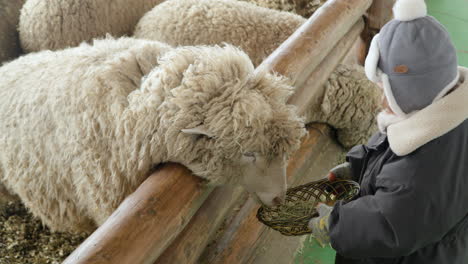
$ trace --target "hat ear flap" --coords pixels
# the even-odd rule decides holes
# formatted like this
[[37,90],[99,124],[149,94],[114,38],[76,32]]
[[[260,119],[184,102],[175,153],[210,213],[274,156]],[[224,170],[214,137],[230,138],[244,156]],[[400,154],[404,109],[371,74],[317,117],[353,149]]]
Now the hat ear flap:
[[397,102],[392,89],[388,75],[382,72],[381,77],[382,83],[385,96],[392,111],[398,116],[403,117],[407,116],[407,115],[401,108]]
[[381,82],[381,71],[378,67],[379,57],[380,59],[380,54],[378,40],[379,34],[377,34],[373,39],[370,46],[368,55],[367,56],[365,62],[365,73],[368,79],[375,83],[380,82]]

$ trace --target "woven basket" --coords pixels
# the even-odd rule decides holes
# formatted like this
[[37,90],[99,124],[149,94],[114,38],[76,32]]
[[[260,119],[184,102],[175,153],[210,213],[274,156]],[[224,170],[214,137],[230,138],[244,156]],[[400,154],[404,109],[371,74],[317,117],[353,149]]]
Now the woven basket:
[[[285,202],[283,206],[293,206],[299,201],[309,201],[315,204],[319,203],[324,203],[331,206],[339,200],[350,201],[359,191],[359,184],[353,181],[347,180],[338,180],[331,182],[326,179],[321,180],[309,183],[288,189]],[[271,207],[261,206],[258,211],[257,216],[258,220],[264,224],[286,236],[297,236],[312,233],[307,224],[311,218],[318,216],[318,214],[314,208],[310,214],[297,217],[292,217],[286,220],[284,218],[279,220],[279,206]]]

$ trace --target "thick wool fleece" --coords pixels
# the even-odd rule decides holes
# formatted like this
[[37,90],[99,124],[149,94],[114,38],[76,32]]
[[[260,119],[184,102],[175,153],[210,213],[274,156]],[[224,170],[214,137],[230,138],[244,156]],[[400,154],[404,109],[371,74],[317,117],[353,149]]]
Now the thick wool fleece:
[[[24,56],[0,68],[0,118],[1,122],[0,141],[0,179],[10,191],[18,195],[29,209],[53,230],[89,230],[105,221],[127,195],[133,192],[146,177],[155,164],[170,161],[182,163],[196,174],[209,180],[214,184],[235,183],[240,179],[240,158],[244,152],[254,151],[272,157],[290,154],[299,147],[301,137],[305,134],[304,123],[296,116],[294,107],[285,103],[293,90],[282,77],[262,72],[254,73],[254,67],[246,54],[234,47],[183,47],[175,49],[160,42],[123,38],[94,41],[94,45],[83,44],[78,47],[54,52],[45,51]],[[196,136],[183,133],[182,129],[195,127],[201,124],[207,127],[212,137]]]
[[82,0],[78,1],[68,0],[27,0],[21,12],[19,27],[21,46],[25,51],[30,52],[49,49],[56,50],[68,47],[74,47],[84,41],[89,41],[94,38],[107,36],[105,34],[110,34],[115,37],[127,35],[131,35],[136,24],[141,17],[145,13],[164,0]]
[[228,0],[168,0],[157,6],[145,15],[138,23],[134,33],[134,37],[161,41],[175,46],[180,45],[211,45],[225,42],[241,48],[249,55],[255,65],[258,65],[268,56],[300,26],[307,20],[292,13],[278,11],[260,7],[244,2]]
[[325,91],[323,96],[320,101],[319,108],[311,108],[306,115],[306,121],[325,122],[337,129],[337,136],[340,143],[347,148],[360,144],[366,143],[370,136],[377,131],[377,125],[375,119],[381,108],[381,104],[382,90],[375,84],[366,78],[363,68],[357,65],[352,66],[346,65],[339,65],[335,71],[330,76],[325,86]]
[[25,0],[0,0],[0,61],[0,65],[4,62],[12,59],[17,57],[21,52],[18,36],[17,27],[19,18],[20,10]]

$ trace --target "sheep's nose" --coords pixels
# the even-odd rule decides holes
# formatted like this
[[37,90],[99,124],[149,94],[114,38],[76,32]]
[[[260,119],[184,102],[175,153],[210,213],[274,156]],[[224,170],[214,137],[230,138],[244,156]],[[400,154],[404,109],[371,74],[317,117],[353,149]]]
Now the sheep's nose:
[[284,199],[280,197],[275,197],[272,202],[273,202],[273,205],[276,206],[281,205],[283,203]]

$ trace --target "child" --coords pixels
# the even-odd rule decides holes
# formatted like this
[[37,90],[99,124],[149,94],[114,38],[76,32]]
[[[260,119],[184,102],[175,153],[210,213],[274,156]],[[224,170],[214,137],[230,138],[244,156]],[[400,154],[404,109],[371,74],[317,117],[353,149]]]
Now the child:
[[361,186],[359,197],[349,203],[339,202],[332,208],[322,204],[318,208],[320,216],[311,220],[309,225],[318,240],[329,242],[337,252],[336,263],[415,264],[468,264],[468,120],[468,69],[457,66],[456,51],[445,28],[432,17],[427,16],[426,6],[423,0],[398,0],[393,9],[395,19],[386,24],[372,42],[365,66],[368,78],[383,87],[385,96],[384,105],[388,107],[377,118],[380,130],[366,145],[355,146],[347,155],[347,162],[333,169],[329,178],[349,178],[359,182]]

